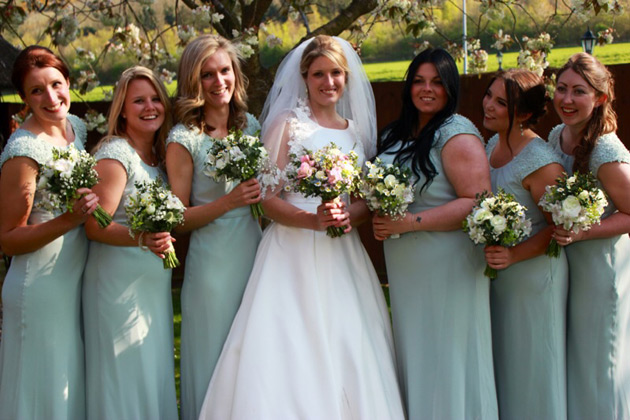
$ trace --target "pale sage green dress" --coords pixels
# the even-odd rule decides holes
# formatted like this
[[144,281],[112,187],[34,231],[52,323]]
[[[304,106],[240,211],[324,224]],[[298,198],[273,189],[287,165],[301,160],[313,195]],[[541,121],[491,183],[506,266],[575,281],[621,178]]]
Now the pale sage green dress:
[[[516,263],[503,270],[498,270],[498,277],[491,283],[492,335],[495,365],[495,373],[501,420],[522,419],[553,420],[566,419],[566,358],[565,354],[566,318],[566,304],[568,284],[568,267],[565,255],[562,251],[557,259],[543,255]],[[510,162],[499,168],[490,167],[493,193],[500,188],[513,195],[518,202],[527,208],[526,214],[532,223],[532,236],[548,225],[544,216],[529,192],[522,185],[523,179],[537,170],[550,164],[559,163],[559,159],[546,142],[540,138],[533,138]],[[486,150],[489,158],[497,144],[499,137],[495,135],[488,143]]]
[[[86,357],[87,409],[88,419],[136,419],[169,420],[178,418],[174,378],[173,323],[171,292],[171,270],[164,269],[162,260],[154,254],[137,246],[114,246],[91,240],[88,258],[84,274],[83,311],[85,326]],[[102,145],[95,155],[97,160],[110,159],[120,162],[126,170],[127,180],[120,203],[113,216],[113,222],[128,226],[124,208],[127,197],[136,191],[135,182],[152,181],[158,177],[165,179],[164,170],[146,165],[125,139],[115,138]]]
[[[566,247],[570,273],[567,356],[568,366],[568,407],[570,419],[584,420],[595,419],[630,419],[630,238],[625,234],[607,238],[579,241]],[[630,163],[630,154],[614,132],[599,138],[591,154],[589,163],[590,171],[596,176],[601,165],[610,162]],[[564,153],[560,145],[560,134],[565,125],[561,124],[553,129],[549,137],[550,143],[560,155],[567,172],[572,173],[574,157]],[[604,219],[617,211],[609,196]]]
[[[80,319],[81,277],[87,255],[87,239],[82,224],[35,251],[13,257],[2,288],[2,302],[3,318],[0,348],[0,420],[37,419],[83,419],[85,415],[84,368],[84,351]],[[0,159],[0,167],[7,161],[15,157],[28,157],[40,165],[52,158],[53,146],[24,129],[18,129],[10,138]],[[62,214],[64,210],[49,212],[36,206],[42,197],[36,192],[27,225],[33,225],[46,222]],[[84,123],[76,116],[68,115],[68,120],[72,126],[75,136],[74,146],[83,151],[87,132]]]
[[[232,210],[203,227],[192,232],[185,265],[185,272],[181,295],[182,318],[181,341],[181,386],[180,397],[182,418],[188,420],[197,419],[215,366],[239,306],[252,268],[258,245],[262,234],[258,221],[251,216],[249,205]],[[194,169],[190,201],[190,206],[199,206],[213,201],[228,193],[237,186],[237,182],[217,182],[203,173],[205,160],[213,139],[207,135],[178,123],[169,133],[167,144],[174,142],[183,146],[190,154],[194,164]],[[254,135],[260,128],[258,121],[248,113],[248,124],[243,133]]]
[[[409,420],[440,419],[497,419],[498,414],[492,358],[489,294],[489,280],[483,273],[485,266],[482,248],[476,247],[464,232],[460,229],[446,232],[419,231],[402,234],[400,238],[385,240],[384,247],[390,290],[394,336],[401,388]],[[456,192],[446,176],[441,157],[442,149],[449,140],[458,134],[471,134],[482,140],[477,128],[467,119],[459,115],[455,115],[435,133],[435,141],[429,156],[438,173],[426,190],[420,191],[424,178],[416,183],[415,201],[408,208],[409,212],[416,213],[443,205],[458,198]],[[392,162],[395,155],[386,153],[380,156],[383,161]],[[390,152],[398,151],[396,146]]]

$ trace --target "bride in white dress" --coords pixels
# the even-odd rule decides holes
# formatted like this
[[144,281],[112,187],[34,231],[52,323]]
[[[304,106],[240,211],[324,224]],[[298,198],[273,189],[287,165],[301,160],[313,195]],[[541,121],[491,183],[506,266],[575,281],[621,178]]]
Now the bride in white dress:
[[[362,202],[338,205],[286,192],[265,201],[265,213],[275,221],[264,232],[244,296],[210,383],[199,419],[315,419],[403,419],[404,415],[397,380],[389,316],[377,276],[357,233],[349,225],[369,216]],[[374,155],[376,126],[373,94],[357,55],[347,41],[326,36],[319,36],[303,43],[288,55],[281,65],[261,117],[263,124],[263,141],[280,167],[286,165],[289,153],[306,148],[316,150],[333,141],[344,151],[355,150],[362,161]],[[329,238],[325,232],[327,226],[342,226],[348,232],[340,238]]]

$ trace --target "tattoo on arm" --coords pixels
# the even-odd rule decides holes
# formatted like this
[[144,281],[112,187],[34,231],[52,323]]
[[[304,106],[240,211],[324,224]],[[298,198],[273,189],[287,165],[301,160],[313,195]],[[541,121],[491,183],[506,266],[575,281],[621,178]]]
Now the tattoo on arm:
[[417,216],[415,220],[416,223],[420,223],[422,219],[420,216]]

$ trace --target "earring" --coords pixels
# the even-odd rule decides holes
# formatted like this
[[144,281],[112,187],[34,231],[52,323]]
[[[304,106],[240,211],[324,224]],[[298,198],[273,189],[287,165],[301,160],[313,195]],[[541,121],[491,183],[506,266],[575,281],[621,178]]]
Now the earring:
[[305,87],[305,93],[307,98],[309,98],[309,92],[308,87]]
[[522,138],[524,135],[524,131],[523,124],[521,123],[519,123],[520,134]]

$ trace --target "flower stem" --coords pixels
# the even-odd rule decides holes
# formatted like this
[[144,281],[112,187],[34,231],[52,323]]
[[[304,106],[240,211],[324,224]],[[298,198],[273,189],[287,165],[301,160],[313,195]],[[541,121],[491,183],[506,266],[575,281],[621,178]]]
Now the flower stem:
[[100,228],[104,228],[108,226],[112,221],[112,216],[103,209],[99,204],[96,209],[93,213],[93,215],[97,222]]
[[484,273],[490,280],[494,280],[496,279],[498,274],[496,269],[493,268],[488,265],[487,264]]
[[163,261],[163,265],[164,269],[170,269],[178,267],[180,263],[176,255],[175,250],[171,242],[169,249],[165,252]]
[[264,210],[261,204],[262,203],[255,203],[250,205],[250,208],[252,216],[255,220],[257,220],[264,215]]
[[548,256],[557,258],[560,254],[560,247],[558,243],[555,239],[552,239],[549,244],[546,250],[546,255]]

